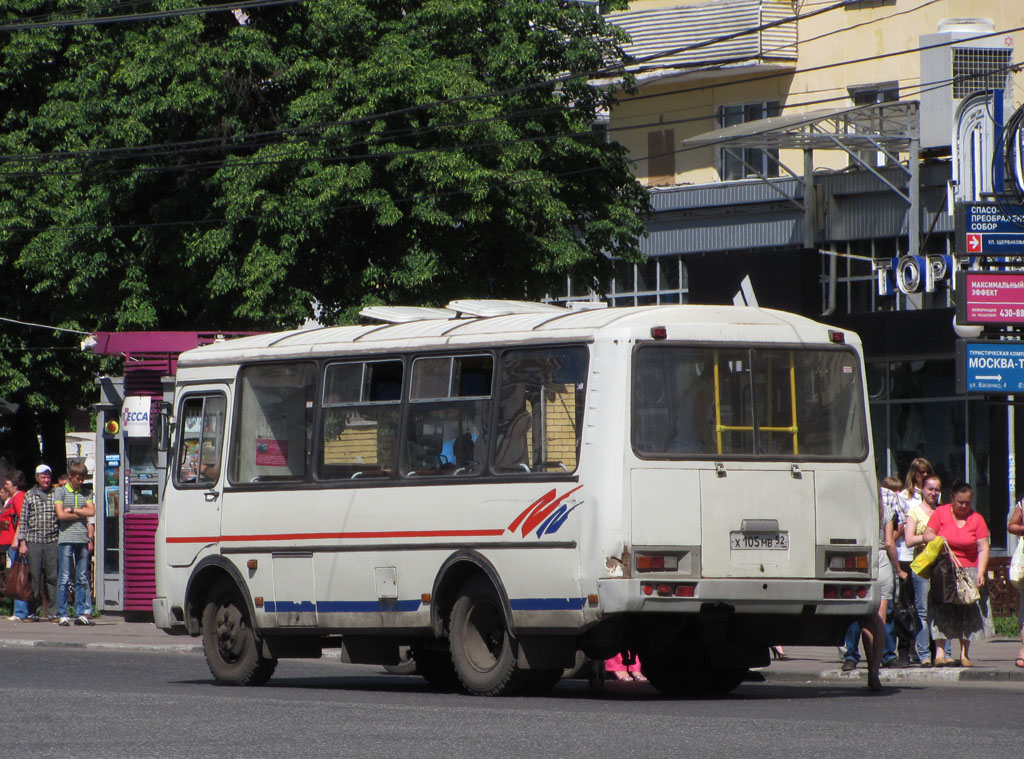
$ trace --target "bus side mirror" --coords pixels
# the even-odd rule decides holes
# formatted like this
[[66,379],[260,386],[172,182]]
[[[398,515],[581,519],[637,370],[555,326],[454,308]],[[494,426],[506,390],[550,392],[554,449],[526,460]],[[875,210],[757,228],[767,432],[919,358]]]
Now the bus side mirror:
[[167,452],[170,447],[170,428],[171,426],[169,405],[165,403],[160,404],[159,412],[156,417],[154,434],[155,438],[155,447],[158,452]]

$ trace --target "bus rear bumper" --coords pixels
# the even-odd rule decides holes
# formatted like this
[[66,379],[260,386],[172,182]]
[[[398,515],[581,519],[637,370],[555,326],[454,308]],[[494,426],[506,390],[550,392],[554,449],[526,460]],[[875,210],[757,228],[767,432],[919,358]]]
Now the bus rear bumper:
[[812,579],[661,579],[598,579],[598,593],[602,615],[621,613],[698,613],[704,606],[725,604],[739,614],[811,615],[853,617],[876,612],[879,605],[877,583],[869,580],[843,581]]

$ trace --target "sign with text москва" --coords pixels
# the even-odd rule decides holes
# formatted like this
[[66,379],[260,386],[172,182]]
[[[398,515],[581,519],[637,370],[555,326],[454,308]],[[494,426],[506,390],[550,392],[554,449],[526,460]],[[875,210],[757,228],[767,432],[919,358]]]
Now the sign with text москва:
[[957,392],[979,394],[1024,393],[1024,342],[958,340],[956,348],[957,352]]

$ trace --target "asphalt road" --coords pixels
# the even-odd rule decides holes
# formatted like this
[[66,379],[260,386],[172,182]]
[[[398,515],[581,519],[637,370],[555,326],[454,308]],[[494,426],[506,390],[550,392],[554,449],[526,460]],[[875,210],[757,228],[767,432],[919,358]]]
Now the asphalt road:
[[421,678],[385,675],[379,668],[345,665],[332,661],[283,661],[268,687],[244,689],[213,685],[202,656],[191,654],[112,652],[39,647],[0,649],[5,754],[21,757],[339,757],[481,759],[504,757],[627,757],[643,752],[660,757],[762,757],[813,758],[896,756],[905,759],[967,756],[1018,759],[1021,753],[1020,708],[1024,691],[1020,684],[900,687],[871,696],[861,684],[823,685],[819,683],[745,684],[726,699],[704,700],[667,700],[645,685],[615,683],[597,695],[582,681],[563,682],[545,698],[483,699],[432,691]]

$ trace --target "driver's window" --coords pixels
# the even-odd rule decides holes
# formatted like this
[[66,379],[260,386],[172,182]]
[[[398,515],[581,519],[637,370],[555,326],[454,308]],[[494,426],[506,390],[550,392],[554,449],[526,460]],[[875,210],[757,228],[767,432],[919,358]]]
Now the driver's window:
[[224,396],[218,394],[207,396],[190,396],[183,401],[179,415],[179,442],[174,473],[176,486],[208,488],[216,484],[220,476],[226,403]]

